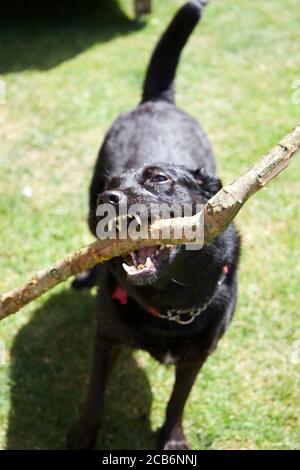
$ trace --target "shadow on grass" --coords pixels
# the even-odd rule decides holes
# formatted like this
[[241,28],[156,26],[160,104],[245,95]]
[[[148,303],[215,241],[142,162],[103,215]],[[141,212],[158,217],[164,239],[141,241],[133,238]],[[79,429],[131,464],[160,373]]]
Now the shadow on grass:
[[120,35],[128,34],[136,28],[135,22],[129,19],[121,9],[117,0],[51,0],[47,3],[36,0],[6,0],[1,4],[0,29],[0,74],[20,71],[29,69],[48,70],[73,57],[89,48],[95,43],[107,41]]
[[[94,327],[95,298],[87,293],[76,293],[67,290],[53,296],[39,309],[35,313],[31,321],[23,327],[15,339],[11,354],[12,365],[11,374],[11,406],[7,436],[7,449],[59,449],[65,447],[65,435],[69,427],[79,416],[83,403],[89,373]],[[152,397],[150,387],[145,373],[138,365],[129,351],[124,351],[118,359],[107,390],[105,412],[102,428],[100,432],[97,448],[108,449],[144,449],[153,447],[154,436],[151,430],[149,418]]]

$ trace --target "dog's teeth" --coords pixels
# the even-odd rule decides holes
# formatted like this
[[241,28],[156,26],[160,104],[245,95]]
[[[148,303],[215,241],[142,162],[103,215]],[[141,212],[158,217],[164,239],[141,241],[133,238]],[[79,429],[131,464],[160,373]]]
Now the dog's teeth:
[[130,272],[130,265],[129,267],[126,263],[122,263],[122,266],[124,270],[128,273]]
[[[132,251],[129,255],[133,261],[133,265],[128,265],[127,262],[122,263],[122,268],[126,271],[128,275],[135,275],[138,271],[142,271],[146,269],[154,269],[154,265],[152,260],[150,256],[147,256],[147,257],[144,263],[139,263],[137,259],[136,254]],[[126,257],[125,260],[126,262]]]
[[135,271],[134,267],[130,266],[129,267],[126,263],[122,263],[122,266],[125,271],[130,275],[134,274],[135,272]]

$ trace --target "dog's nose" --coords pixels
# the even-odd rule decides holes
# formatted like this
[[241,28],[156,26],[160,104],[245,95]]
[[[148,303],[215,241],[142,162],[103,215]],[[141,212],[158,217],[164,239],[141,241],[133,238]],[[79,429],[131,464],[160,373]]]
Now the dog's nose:
[[123,193],[124,192],[113,190],[115,191],[104,191],[98,198],[98,203],[107,203],[111,204],[116,205],[120,204],[124,199],[125,197]]

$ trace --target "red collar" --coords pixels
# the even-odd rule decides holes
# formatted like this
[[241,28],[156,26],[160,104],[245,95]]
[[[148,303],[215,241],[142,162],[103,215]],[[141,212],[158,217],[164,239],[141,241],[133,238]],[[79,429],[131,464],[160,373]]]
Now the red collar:
[[[128,301],[128,294],[126,290],[121,286],[117,284],[112,294],[112,298],[113,300],[117,300],[121,305],[126,305]],[[229,272],[229,268],[228,265],[224,265],[223,267],[221,276],[219,280],[218,285],[220,285],[223,281],[226,276]],[[156,307],[152,306],[148,306],[147,310],[152,316],[156,317],[160,316],[160,312]]]
[[[117,300],[121,305],[126,305],[128,301],[128,295],[127,291],[122,287],[123,286],[117,285],[114,290],[112,294],[112,298],[113,300]],[[150,314],[154,316],[158,316],[159,312],[160,311],[156,308],[152,306],[149,306],[147,309]]]
[[117,284],[112,294],[112,299],[115,300],[120,301],[118,302],[122,305],[126,305],[128,301],[128,294],[126,290],[121,286]]

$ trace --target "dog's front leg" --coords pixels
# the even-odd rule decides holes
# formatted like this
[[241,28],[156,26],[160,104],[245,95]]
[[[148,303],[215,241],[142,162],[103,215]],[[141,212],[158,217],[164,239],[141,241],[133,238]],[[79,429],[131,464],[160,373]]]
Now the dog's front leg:
[[182,422],[184,407],[192,387],[199,371],[205,359],[197,362],[179,362],[176,368],[176,374],[174,388],[169,402],[167,408],[165,422],[159,433],[159,441],[158,443],[159,449],[170,450],[184,450],[189,449],[183,430]]
[[109,374],[120,350],[120,346],[113,343],[102,338],[96,333],[92,368],[85,406],[83,414],[79,421],[72,427],[67,436],[67,447],[70,449],[89,449],[94,446],[97,436],[100,424],[103,408],[105,388]]

